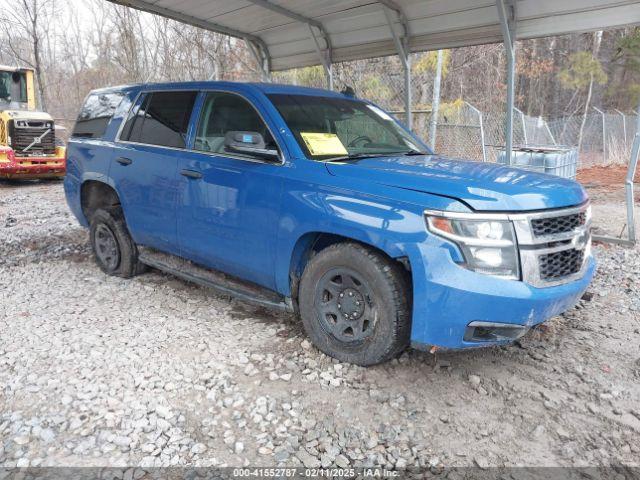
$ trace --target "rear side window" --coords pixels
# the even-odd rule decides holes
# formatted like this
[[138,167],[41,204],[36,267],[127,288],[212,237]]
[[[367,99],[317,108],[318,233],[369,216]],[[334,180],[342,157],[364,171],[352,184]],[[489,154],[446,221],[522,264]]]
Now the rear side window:
[[78,138],[102,138],[111,119],[117,107],[120,103],[124,95],[121,93],[97,93],[88,96],[77,119],[71,136]]
[[178,148],[185,148],[190,116],[198,92],[171,91],[169,92],[157,92],[147,93],[142,100],[132,111],[124,127],[120,138],[122,140],[146,144]]

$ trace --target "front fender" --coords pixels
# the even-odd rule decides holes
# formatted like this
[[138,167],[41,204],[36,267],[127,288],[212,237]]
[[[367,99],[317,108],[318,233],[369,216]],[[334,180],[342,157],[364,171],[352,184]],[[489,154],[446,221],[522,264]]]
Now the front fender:
[[416,202],[393,200],[388,196],[354,191],[353,184],[348,189],[346,185],[321,186],[309,191],[309,184],[298,183],[285,188],[283,195],[283,207],[278,232],[278,247],[276,257],[276,287],[279,293],[290,297],[291,291],[290,274],[293,266],[297,265],[296,258],[302,258],[317,234],[330,234],[352,239],[379,249],[392,258],[399,258],[407,255],[406,245],[425,242],[427,235],[423,214],[425,208],[450,208],[454,200],[427,194],[420,193],[420,200]]

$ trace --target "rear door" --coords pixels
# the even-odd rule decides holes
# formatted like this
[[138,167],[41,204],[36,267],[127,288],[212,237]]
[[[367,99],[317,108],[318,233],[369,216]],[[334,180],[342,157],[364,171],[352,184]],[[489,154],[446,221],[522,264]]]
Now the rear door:
[[128,227],[135,242],[177,255],[179,251],[176,228],[176,207],[179,184],[176,177],[178,160],[183,155],[187,144],[188,128],[197,92],[193,91],[163,91],[159,92],[145,92],[140,95],[123,126],[119,136],[118,147],[111,162],[110,173],[119,194]]

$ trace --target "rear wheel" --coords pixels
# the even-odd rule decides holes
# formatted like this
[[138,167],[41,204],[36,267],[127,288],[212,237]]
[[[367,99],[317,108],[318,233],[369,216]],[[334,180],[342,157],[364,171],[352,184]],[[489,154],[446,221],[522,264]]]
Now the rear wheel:
[[331,246],[321,251],[309,261],[302,276],[299,292],[300,312],[305,329],[314,344],[325,353],[340,360],[364,366],[380,363],[396,356],[408,345],[410,329],[410,291],[405,272],[398,263],[378,252],[356,243],[339,243]]
[[97,209],[91,217],[90,226],[90,240],[96,262],[102,271],[110,275],[128,278],[144,271],[145,266],[138,261],[138,252],[136,246],[127,229],[123,215],[119,208],[112,208],[108,209]]

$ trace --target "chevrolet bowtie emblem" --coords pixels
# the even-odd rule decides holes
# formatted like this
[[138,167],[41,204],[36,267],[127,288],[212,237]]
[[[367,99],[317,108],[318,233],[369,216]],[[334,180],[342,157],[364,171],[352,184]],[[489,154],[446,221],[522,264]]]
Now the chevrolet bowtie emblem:
[[572,245],[575,249],[579,250],[583,250],[586,246],[588,242],[588,232],[584,232],[572,238]]

